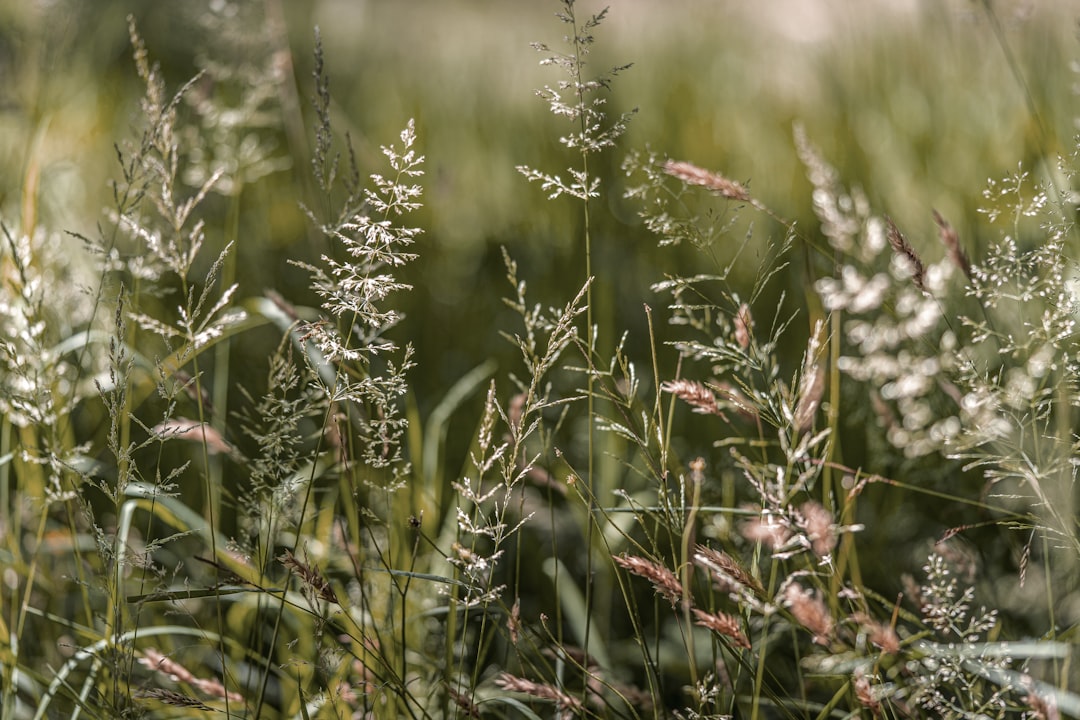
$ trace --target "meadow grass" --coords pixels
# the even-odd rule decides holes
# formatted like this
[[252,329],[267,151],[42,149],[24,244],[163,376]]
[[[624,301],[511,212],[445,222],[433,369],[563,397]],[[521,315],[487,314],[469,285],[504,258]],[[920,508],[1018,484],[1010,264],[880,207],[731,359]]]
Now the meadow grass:
[[[110,205],[88,231],[56,232],[39,204],[34,154],[22,175],[16,212],[3,208],[0,265],[0,535],[0,717],[721,717],[1080,717],[1076,643],[1079,547],[1075,489],[1080,369],[1074,180],[1080,150],[1061,151],[1047,119],[1052,113],[1004,31],[1008,18],[990,3],[972,8],[1012,72],[994,81],[1023,91],[1029,161],[924,213],[926,238],[909,217],[917,191],[864,192],[832,164],[827,133],[865,135],[881,124],[795,122],[783,153],[803,166],[811,223],[776,190],[665,147],[627,145],[639,116],[619,98],[647,56],[606,60],[605,33],[622,8],[592,12],[563,0],[535,46],[543,73],[533,110],[558,150],[514,161],[522,188],[548,197],[532,211],[574,261],[541,283],[551,264],[523,262],[511,246],[499,252],[503,310],[438,329],[453,346],[487,333],[511,351],[476,360],[441,387],[416,299],[427,236],[445,232],[424,206],[442,186],[425,153],[425,126],[406,114],[382,143],[345,131],[320,30],[312,35],[311,81],[296,84],[283,6],[214,3],[199,25],[223,47],[190,80],[170,81],[131,17],[127,34],[141,91],[136,124],[115,146]],[[644,262],[671,264],[637,294],[634,311],[616,310],[633,247],[615,247],[613,216],[633,219],[653,240]],[[300,286],[258,287],[250,266],[270,244],[252,231],[282,218],[306,244],[270,254]],[[269,199],[267,183],[286,173],[302,174],[284,211]],[[485,195],[497,228],[509,195]],[[970,201],[979,219],[949,217]]]

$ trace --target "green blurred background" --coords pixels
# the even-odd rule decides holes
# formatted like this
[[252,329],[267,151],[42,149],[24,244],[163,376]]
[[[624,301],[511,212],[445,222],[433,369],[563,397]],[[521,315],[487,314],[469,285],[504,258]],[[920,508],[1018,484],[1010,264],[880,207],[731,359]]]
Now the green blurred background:
[[[500,299],[509,293],[499,247],[510,250],[535,301],[561,306],[584,281],[581,207],[568,199],[549,201],[513,168],[521,163],[562,175],[574,160],[557,141],[568,130],[533,92],[562,78],[528,44],[537,40],[558,47],[566,29],[554,16],[558,3],[539,0],[328,0],[321,2],[3,2],[0,6],[0,213],[8,227],[36,226],[93,235],[117,171],[114,144],[133,134],[142,89],[134,70],[125,17],[130,13],[174,90],[209,59],[280,70],[277,96],[266,105],[272,125],[252,131],[280,169],[246,184],[239,196],[238,297],[275,290],[299,304],[317,304],[305,274],[286,260],[316,261],[328,249],[299,208],[316,202],[310,172],[313,27],[321,27],[337,132],[351,135],[362,173],[383,171],[378,145],[394,142],[409,118],[416,118],[420,149],[427,157],[424,208],[411,219],[426,230],[417,245],[420,258],[403,273],[415,290],[394,300],[408,315],[395,334],[416,346],[418,366],[411,376],[419,416],[425,417],[458,378],[490,357],[499,360],[501,375],[516,368],[517,351],[498,334],[518,327]],[[638,108],[620,148],[598,157],[603,190],[593,215],[596,310],[602,346],[610,348],[627,328],[631,355],[648,369],[644,301],[660,309],[667,299],[648,290],[666,275],[712,272],[733,254],[749,222],[756,237],[732,282],[748,289],[767,243],[783,237],[784,228],[763,216],[744,213],[741,226],[711,260],[692,247],[658,248],[625,198],[621,164],[628,150],[645,148],[725,173],[810,235],[817,235],[809,183],[793,148],[792,125],[798,121],[846,182],[863,188],[876,212],[888,213],[924,255],[939,258],[932,207],[949,219],[974,258],[985,243],[978,210],[986,180],[1025,167],[1037,173],[1054,173],[1053,155],[1072,151],[1074,102],[1077,2],[973,2],[969,0],[772,0],[765,2],[619,0],[597,32],[591,71],[633,63],[613,84],[608,107],[613,114]],[[265,327],[235,349],[230,372],[237,378],[262,378],[278,332]],[[478,415],[480,397],[450,429],[448,468],[460,467]],[[877,434],[868,409],[852,408],[847,462],[873,465],[857,433]],[[796,261],[755,311],[764,317],[786,283],[795,308],[803,303],[806,269]],[[214,195],[206,203],[210,240],[218,248],[227,224],[228,198]],[[892,539],[925,538],[926,526],[897,520]],[[807,330],[804,314],[791,338],[791,357],[797,364]],[[688,452],[707,452],[712,436],[680,440]],[[582,2],[579,12],[598,12],[603,5]]]
[[[560,303],[583,278],[579,212],[570,201],[548,202],[513,169],[521,163],[557,173],[573,161],[556,141],[565,129],[532,90],[561,79],[553,68],[541,68],[529,41],[558,45],[565,28],[553,17],[558,3],[536,0],[441,1],[429,0],[234,3],[62,2],[0,3],[0,207],[9,225],[18,217],[28,171],[37,173],[38,225],[89,234],[109,196],[108,179],[117,175],[113,144],[132,133],[140,90],[131,59],[125,16],[133,13],[150,52],[176,87],[195,72],[202,57],[261,63],[271,52],[295,75],[294,98],[308,122],[313,27],[322,31],[338,130],[351,133],[363,172],[379,170],[378,145],[393,141],[408,117],[416,117],[421,147],[428,159],[420,261],[410,269],[409,330],[424,368],[417,378],[426,391],[444,387],[502,344],[491,328],[500,324],[501,266],[496,248],[504,244],[520,261],[538,299]],[[809,187],[792,145],[792,122],[799,121],[846,181],[863,187],[876,211],[889,213],[917,244],[934,237],[930,207],[943,212],[970,245],[984,181],[1068,148],[1072,138],[1076,2],[882,1],[810,0],[762,3],[617,1],[598,32],[591,69],[634,63],[613,85],[611,112],[639,108],[621,148],[600,158],[605,193],[596,213],[601,316],[612,331],[639,323],[647,286],[664,272],[686,272],[701,260],[692,252],[659,252],[638,222],[618,169],[626,150],[648,146],[663,155],[689,160],[742,181],[778,213],[814,230]],[[307,136],[290,116],[294,135],[270,134],[277,156],[291,156],[290,167],[244,189],[239,254],[244,293],[272,287],[294,298],[307,279],[283,259],[312,259],[320,253],[298,204],[310,200]],[[240,40],[218,26],[235,13],[242,18]],[[778,227],[762,227],[762,238],[779,234]],[[586,3],[580,9],[593,13],[603,6]]]

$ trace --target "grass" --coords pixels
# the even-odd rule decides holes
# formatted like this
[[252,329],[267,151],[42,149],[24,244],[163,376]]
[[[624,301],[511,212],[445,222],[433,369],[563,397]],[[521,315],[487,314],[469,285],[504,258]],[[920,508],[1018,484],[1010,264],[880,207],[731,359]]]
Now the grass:
[[[371,41],[371,68],[336,89],[347,7],[307,39],[289,36],[311,17],[283,4],[218,4],[184,19],[207,46],[193,78],[154,60],[153,20],[129,18],[124,67],[141,85],[135,118],[111,149],[108,207],[92,221],[49,157],[82,119],[76,104],[7,120],[29,137],[17,186],[0,194],[0,508],[0,716],[7,717],[800,717],[1077,717],[1077,417],[1075,151],[1063,137],[1067,70],[1050,10],[1025,21],[992,4],[897,13],[862,36],[863,9],[828,8],[795,24],[768,12],[725,9],[717,34],[749,53],[743,32],[783,37],[775,66],[736,65],[708,33],[664,34],[688,19],[633,3],[607,11],[566,0],[520,11],[501,35],[452,34],[434,43],[473,69],[430,71],[411,54],[437,5],[376,6]],[[493,39],[510,41],[528,29],[541,62],[534,72],[506,63],[477,78]],[[14,98],[81,79],[40,76],[18,53]],[[28,37],[47,56],[82,39],[74,30]],[[932,102],[931,79],[955,90],[950,113]],[[530,241],[488,252],[486,241],[520,232]],[[453,28],[481,22],[479,9],[462,3]],[[999,52],[998,73],[959,59]],[[918,40],[957,62],[937,63],[909,46]],[[722,109],[761,99],[757,120]]]

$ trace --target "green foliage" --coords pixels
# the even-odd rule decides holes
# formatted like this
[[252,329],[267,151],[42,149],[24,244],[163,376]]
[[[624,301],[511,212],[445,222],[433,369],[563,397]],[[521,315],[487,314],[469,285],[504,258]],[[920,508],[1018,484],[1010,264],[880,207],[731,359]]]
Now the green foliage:
[[[24,50],[100,61],[121,44],[106,33],[96,49],[76,30],[80,6],[5,6],[4,68],[9,152],[0,206],[0,717],[677,717],[1080,717],[1076,664],[1080,543],[1076,504],[1078,374],[1075,185],[1080,150],[1062,153],[1069,81],[1055,4],[1024,19],[988,2],[956,8],[822,10],[797,24],[773,10],[692,2],[684,14],[633,3],[592,14],[564,1],[508,6],[425,2],[312,6],[220,2],[168,12],[182,32],[161,33],[160,15],[128,19],[129,60],[89,84],[76,63],[46,78]],[[105,128],[111,173],[101,219],[67,183],[103,178],[94,149],[69,168],[55,160],[80,126]],[[67,99],[71,87],[126,98],[132,77],[141,87],[113,116]],[[563,31],[563,43],[533,42],[543,57],[534,76],[520,45]],[[493,55],[492,38],[517,43],[513,53]],[[755,59],[769,36],[779,61]],[[101,22],[125,26],[111,3]],[[534,87],[552,118],[527,101]],[[460,63],[433,63],[418,47]]]

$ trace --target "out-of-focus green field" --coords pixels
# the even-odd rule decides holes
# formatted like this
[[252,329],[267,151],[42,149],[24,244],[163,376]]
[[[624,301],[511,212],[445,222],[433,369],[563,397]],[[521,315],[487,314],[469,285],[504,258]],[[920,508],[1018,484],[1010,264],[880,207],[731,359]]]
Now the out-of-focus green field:
[[[598,33],[592,68],[634,63],[613,85],[610,110],[639,109],[621,145],[694,161],[739,180],[782,215],[815,230],[809,188],[792,143],[792,124],[799,121],[844,179],[865,189],[875,209],[890,214],[921,248],[933,243],[932,207],[948,217],[974,251],[976,211],[986,179],[1024,166],[1045,171],[1044,158],[1069,150],[1074,115],[1075,2],[1038,2],[974,2],[653,2],[617,1]],[[283,43],[274,49],[295,72],[297,98],[309,118],[312,27],[322,28],[339,129],[349,129],[363,169],[374,165],[379,146],[414,116],[428,164],[420,259],[410,271],[416,291],[404,300],[411,316],[403,332],[417,345],[421,368],[414,378],[422,406],[483,357],[511,351],[491,329],[499,326],[502,270],[496,247],[504,244],[519,259],[538,298],[559,302],[583,276],[576,209],[548,201],[513,169],[521,163],[555,171],[570,162],[556,138],[567,131],[533,95],[533,89],[559,80],[527,43],[558,44],[563,34],[552,4],[530,0],[474,2],[426,0],[355,2],[342,0],[311,3],[270,2],[245,6],[255,20],[270,16]],[[244,47],[199,25],[201,3],[4,3],[0,9],[0,208],[9,223],[19,216],[24,185],[37,191],[39,224],[87,233],[109,196],[107,180],[117,174],[113,144],[132,126],[138,94],[124,16],[133,12],[151,54],[177,84],[194,73],[198,57],[234,57]],[[618,170],[624,151],[600,156],[605,187],[596,240],[600,319],[606,328],[642,327],[642,293],[663,271],[686,270],[703,261],[694,251],[658,252],[621,195],[625,185]],[[290,292],[307,280],[284,259],[318,257],[299,205],[309,195],[308,168],[296,160],[291,168],[262,180],[244,194],[239,266],[248,293],[271,287]],[[305,157],[305,135],[276,136],[282,155]],[[781,230],[758,222],[757,235],[774,238]]]
[[[379,144],[391,142],[408,118],[415,118],[427,172],[417,261],[404,271],[414,290],[394,300],[408,315],[396,333],[418,350],[411,386],[421,417],[439,402],[456,379],[492,356],[511,369],[519,353],[498,334],[517,326],[501,299],[509,294],[499,248],[505,246],[520,263],[534,301],[560,305],[585,281],[580,206],[566,199],[550,202],[514,169],[520,163],[559,173],[574,161],[557,141],[568,129],[533,92],[562,79],[528,43],[560,47],[565,28],[553,17],[558,3],[518,0],[476,2],[428,0],[291,2],[259,3],[2,3],[0,22],[0,211],[9,226],[28,208],[37,226],[92,235],[117,173],[114,143],[132,135],[142,89],[133,67],[125,17],[132,13],[149,51],[176,88],[210,60],[259,62],[271,53],[286,78],[279,97],[285,126],[263,135],[288,166],[244,188],[240,207],[237,276],[242,297],[270,290],[316,305],[306,274],[286,261],[314,261],[327,250],[300,209],[311,201],[310,147],[313,27],[321,28],[334,101],[333,123],[353,140],[362,175],[379,167]],[[594,72],[633,62],[611,85],[610,112],[638,109],[618,150],[595,156],[603,181],[593,217],[596,320],[603,349],[629,329],[628,348],[648,368],[644,301],[659,308],[668,299],[647,289],[667,274],[713,272],[731,258],[736,242],[709,258],[691,247],[659,248],[638,220],[620,167],[627,151],[647,149],[722,172],[746,184],[757,197],[812,236],[818,233],[809,183],[795,151],[792,125],[800,122],[845,183],[862,187],[875,211],[891,215],[921,253],[941,257],[930,210],[937,209],[957,227],[962,242],[976,259],[981,245],[978,208],[986,181],[1023,167],[1039,174],[1055,171],[1054,154],[1069,152],[1074,128],[1077,6],[1068,2],[870,2],[827,0],[756,3],[627,0],[613,4],[589,59]],[[749,287],[766,243],[782,238],[784,229],[761,215],[742,215],[758,240],[736,266],[735,286]],[[231,372],[249,378],[275,341],[271,332],[234,350]],[[471,421],[450,426],[449,468],[456,468],[474,431]],[[230,37],[211,19],[208,6],[220,14],[241,13],[251,33]],[[225,233],[227,201],[213,195],[207,207],[221,222],[207,225],[211,243]],[[795,298],[804,298],[807,270],[795,262],[782,278]],[[803,318],[789,335],[795,364],[809,325]],[[859,459],[860,438],[846,437],[848,458]],[[813,258],[814,274],[831,273],[828,261]],[[674,357],[659,358],[670,371]]]

